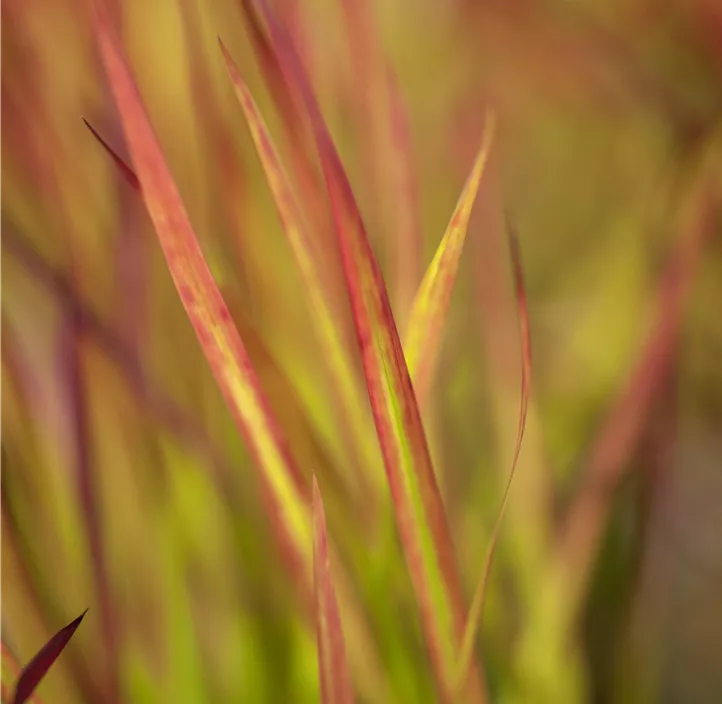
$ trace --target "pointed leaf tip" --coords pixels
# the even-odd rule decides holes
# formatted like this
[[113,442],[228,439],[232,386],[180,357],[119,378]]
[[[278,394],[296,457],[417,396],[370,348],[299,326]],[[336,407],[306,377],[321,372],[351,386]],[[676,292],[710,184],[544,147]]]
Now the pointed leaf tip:
[[128,164],[110,145],[93,126],[90,122],[83,117],[82,119],[87,128],[110,156],[116,166],[121,174],[133,189],[140,193],[141,188],[139,179],[133,170]]
[[423,406],[427,399],[435,371],[442,335],[442,330],[447,314],[472,211],[486,166],[495,133],[496,117],[492,111],[488,111],[485,120],[482,142],[445,233],[423,279],[413,302],[406,333],[404,350],[419,404]]
[[[453,548],[443,505],[435,477],[419,411],[380,268],[371,248],[352,189],[317,102],[308,77],[283,27],[276,20],[266,3],[260,0],[256,4],[267,27],[272,48],[283,76],[299,96],[311,124],[325,179],[330,207],[332,213],[372,410],[406,559],[417,597],[427,644],[442,699],[451,701],[458,647],[464,623],[464,613]],[[483,700],[481,678],[470,681],[469,690],[476,701]]]
[[59,631],[47,642],[22,671],[17,682],[12,704],[22,704],[29,700],[35,690],[50,668],[60,655],[84,618],[88,610],[87,608],[84,612]]
[[177,291],[205,356],[252,458],[262,483],[267,516],[273,525],[289,572],[302,580],[303,588],[311,589],[311,536],[308,506],[308,488],[285,436],[276,418],[224,300],[205,259],[177,187],[143,103],[124,52],[104,13],[100,11],[96,15],[96,33],[105,70],[120,117],[133,164],[141,185],[141,192]]

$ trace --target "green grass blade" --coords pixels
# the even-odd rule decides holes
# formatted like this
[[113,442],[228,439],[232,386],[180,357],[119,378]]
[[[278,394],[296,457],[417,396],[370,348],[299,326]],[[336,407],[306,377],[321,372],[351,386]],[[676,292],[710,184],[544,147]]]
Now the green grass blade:
[[[305,103],[315,135],[326,182],[333,216],[371,403],[406,558],[419,604],[423,629],[442,700],[449,701],[452,694],[458,648],[463,627],[464,612],[452,544],[419,412],[380,269],[371,248],[349,183],[306,76],[283,29],[263,3],[258,3],[287,81],[295,84]],[[474,688],[480,698],[481,686],[477,679]]]
[[267,514],[272,521],[289,569],[305,585],[310,588],[311,543],[309,505],[306,486],[271,410],[241,339],[203,256],[170,171],[162,153],[121,48],[111,30],[106,15],[98,8],[96,15],[96,29],[103,60],[121,118],[143,197],[178,292],[209,364],[258,469],[267,505]]
[[343,635],[334,586],[330,570],[325,514],[321,494],[314,476],[313,483],[313,517],[314,571],[317,639],[319,672],[323,704],[353,704],[354,698],[347,665]]
[[[286,238],[291,248],[309,300],[312,319],[320,345],[323,350],[334,388],[338,395],[341,408],[347,419],[347,427],[351,429],[354,453],[364,456],[364,467],[372,467],[376,459],[368,452],[367,435],[364,431],[368,425],[365,404],[355,380],[355,373],[344,343],[338,318],[330,302],[329,297],[314,249],[314,242],[311,238],[292,185],[284,168],[265,122],[239,70],[221,40],[221,47],[229,75],[244,115],[275,202]],[[371,488],[362,483],[359,488],[367,497]],[[359,483],[366,478],[356,476],[351,483]],[[383,479],[372,472],[372,480]]]
[[470,174],[465,184],[447,229],[419,288],[413,304],[406,333],[404,349],[419,404],[423,406],[427,399],[434,374],[441,341],[443,325],[446,317],[472,210],[491,148],[495,127],[495,117],[490,111],[486,117],[482,143]]
[[526,421],[529,399],[531,391],[532,371],[531,343],[527,302],[517,237],[514,231],[510,230],[509,241],[518,307],[521,345],[521,355],[522,365],[519,422],[511,467],[496,520],[493,527],[480,575],[466,622],[459,661],[459,673],[456,687],[461,690],[468,676],[473,659],[475,641],[480,627],[491,568],[495,551],[497,545],[506,508],[521,449]]

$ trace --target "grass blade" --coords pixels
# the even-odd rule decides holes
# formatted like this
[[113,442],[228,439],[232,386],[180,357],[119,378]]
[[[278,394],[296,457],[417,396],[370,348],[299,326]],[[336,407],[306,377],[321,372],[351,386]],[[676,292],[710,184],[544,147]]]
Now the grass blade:
[[[62,652],[80,624],[87,612],[87,610],[59,631],[47,642],[22,671],[18,679],[11,704],[22,704],[29,701],[34,691]],[[3,659],[5,659],[5,649],[3,645]]]
[[110,156],[123,177],[134,190],[140,192],[140,182],[136,174],[123,158],[122,158],[87,120],[83,117],[83,122],[97,140]]
[[314,568],[317,637],[319,672],[323,704],[352,704],[354,700],[346,659],[344,642],[335,591],[330,570],[325,515],[322,499],[315,476],[313,482],[313,522]]
[[[442,700],[449,701],[452,694],[458,647],[463,627],[464,615],[452,544],[419,412],[380,269],[371,248],[349,183],[306,76],[283,29],[276,21],[264,3],[258,3],[287,81],[295,84],[304,101],[315,134],[332,210],[370,399],[407,562],[420,607],[422,624]],[[477,693],[482,691],[477,680]]]
[[103,60],[121,118],[145,203],[154,226],[176,287],[205,355],[259,472],[268,512],[290,571],[310,589],[311,541],[307,488],[272,413],[242,341],[203,256],[170,171],[166,163],[122,51],[102,10],[96,5],[96,29]]
[[527,302],[517,236],[511,228],[508,235],[517,300],[521,343],[521,357],[522,363],[520,405],[518,428],[511,467],[496,520],[493,527],[480,575],[466,622],[459,660],[459,671],[457,686],[460,690],[469,674],[469,669],[473,659],[475,640],[480,627],[492,563],[521,449],[526,421],[529,397],[531,392],[532,370],[531,339],[530,333]]
[[[312,319],[320,345],[324,352],[335,390],[338,394],[341,408],[347,416],[347,427],[351,428],[354,453],[364,457],[364,466],[371,469],[376,463],[374,457],[370,455],[365,431],[368,425],[365,403],[355,382],[355,372],[346,350],[339,323],[329,299],[314,248],[314,242],[309,236],[302,212],[287,174],[282,164],[268,129],[248,88],[223,42],[219,40],[228,72],[243,112],[276,205],[284,233],[292,250],[309,299]],[[359,487],[365,495],[369,494],[368,487]],[[372,479],[381,479],[372,472]],[[354,484],[363,478],[356,476]]]
[[253,8],[251,0],[241,0],[251,43],[265,81],[282,121],[285,140],[290,151],[289,157],[293,178],[299,190],[304,210],[308,214],[316,235],[323,243],[322,251],[333,241],[333,237],[325,206],[317,163],[314,159],[313,140],[297,96],[287,83],[272,47]]
[[423,406],[426,401],[433,378],[441,340],[442,327],[446,317],[472,210],[489,154],[495,129],[495,116],[489,111],[486,117],[482,143],[470,174],[465,184],[447,229],[415,297],[410,316],[405,339],[404,350],[419,404]]

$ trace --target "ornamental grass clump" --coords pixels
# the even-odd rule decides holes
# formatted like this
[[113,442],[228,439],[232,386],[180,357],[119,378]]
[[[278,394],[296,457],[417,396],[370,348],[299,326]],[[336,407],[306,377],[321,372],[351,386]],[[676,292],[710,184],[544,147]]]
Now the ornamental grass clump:
[[[218,702],[492,702],[513,675],[486,643],[485,607],[532,399],[532,344],[521,251],[513,217],[496,210],[509,267],[518,360],[512,439],[482,511],[471,496],[448,505],[449,488],[462,473],[438,447],[441,428],[434,403],[452,302],[463,268],[476,202],[493,196],[493,155],[502,124],[493,106],[479,110],[476,152],[464,155],[469,174],[425,269],[420,227],[423,194],[416,180],[410,126],[399,86],[364,6],[342,2],[356,79],[350,87],[359,125],[361,179],[351,177],[325,115],[324,94],[311,78],[312,56],[290,12],[262,0],[244,0],[245,42],[220,36],[212,58],[204,56],[204,43],[190,38],[182,85],[192,94],[217,170],[180,182],[173,167],[183,146],[157,134],[121,38],[118,8],[96,0],[89,21],[114,115],[84,115],[86,148],[109,165],[123,199],[117,267],[123,289],[139,306],[119,309],[82,298],[87,266],[71,257],[67,274],[7,223],[4,247],[60,305],[60,370],[75,471],[64,474],[39,450],[44,435],[29,420],[37,410],[34,379],[8,317],[3,352],[3,398],[11,403],[12,443],[3,443],[3,548],[12,577],[9,639],[3,630],[3,702]],[[562,673],[575,611],[604,512],[581,511],[574,502],[539,571],[539,605],[525,604],[529,625],[518,625],[517,675],[548,689],[540,701],[574,701],[577,683]],[[240,211],[270,198],[275,215],[244,219],[239,267],[208,225],[222,219],[186,195],[206,176],[216,184],[232,232]],[[264,175],[264,191],[250,187],[237,165],[237,141],[249,138],[256,157],[245,160]],[[216,97],[200,66],[211,63],[234,104],[223,113],[212,108]],[[687,269],[660,287],[660,300],[680,305]],[[669,354],[675,329],[651,336],[648,355]],[[689,237],[672,260],[692,267],[699,239]],[[494,644],[511,648],[510,625],[496,616]],[[180,2],[178,11],[186,28],[200,20],[193,2]],[[239,281],[268,295],[260,317]],[[528,664],[549,624],[549,657]],[[30,636],[56,633],[32,658]],[[58,614],[89,609],[59,631]],[[646,380],[644,368],[629,381],[632,396]],[[71,556],[42,562],[61,543]],[[286,288],[299,300],[284,313]],[[496,595],[497,614],[507,601],[501,588]],[[65,211],[64,232],[72,230],[73,216]],[[623,397],[613,419],[629,412]],[[617,441],[612,421],[605,448]],[[256,68],[266,91],[253,88]],[[602,458],[594,471],[613,472]],[[488,441],[480,431],[472,449]],[[153,326],[144,317],[156,305]]]

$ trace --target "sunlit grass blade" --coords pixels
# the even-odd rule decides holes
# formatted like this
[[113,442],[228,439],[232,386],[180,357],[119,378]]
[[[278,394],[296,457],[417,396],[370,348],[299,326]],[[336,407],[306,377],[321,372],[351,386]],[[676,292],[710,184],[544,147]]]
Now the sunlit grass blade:
[[426,402],[432,382],[441,342],[443,325],[446,317],[472,210],[489,154],[495,129],[495,115],[491,112],[487,112],[481,146],[444,236],[426,273],[414,300],[405,337],[404,351],[418,401],[421,406]]
[[323,242],[331,241],[332,237],[326,212],[317,164],[314,160],[313,141],[296,94],[287,83],[275,54],[253,8],[251,0],[241,0],[254,53],[259,63],[261,71],[281,119],[285,138],[289,148],[291,169],[296,184],[299,189],[304,212],[308,213],[316,235]]
[[[364,407],[364,400],[355,381],[355,373],[342,338],[338,317],[331,305],[327,288],[314,251],[314,242],[311,238],[292,185],[282,164],[268,129],[248,88],[224,44],[219,40],[227,69],[243,112],[274,199],[284,232],[294,255],[309,301],[312,319],[319,342],[324,352],[332,381],[350,430],[355,453],[364,457],[364,467],[373,466],[375,459],[368,451],[366,428],[368,423]],[[364,477],[357,477],[352,483],[359,484],[368,496],[370,490]],[[376,475],[372,474],[371,480],[381,479]]]
[[[226,324],[225,335],[238,338],[238,343],[228,342],[224,338],[203,334],[203,327],[198,335],[205,352],[208,346],[220,345],[227,359],[228,351],[234,343],[239,345],[242,353],[240,368],[245,376],[245,380],[253,386],[250,393],[251,401],[242,395],[236,396],[244,380],[231,378],[228,382],[226,374],[232,374],[233,369],[218,369],[211,364],[228,401],[228,391],[223,387],[223,383],[230,385],[233,395],[228,402],[238,421],[240,429],[252,450],[256,439],[265,453],[259,458],[259,452],[254,452],[259,466],[266,470],[266,475],[271,475],[269,482],[262,475],[267,503],[267,511],[275,522],[281,544],[286,553],[292,573],[301,577],[301,587],[311,595],[312,581],[311,567],[312,559],[310,503],[305,500],[304,486],[300,485],[301,479],[297,472],[295,459],[286,452],[286,441],[281,439],[276,416],[271,416],[266,393],[261,391],[257,374],[253,367],[245,346],[232,324],[228,310],[222,302],[221,323]],[[375,653],[368,647],[359,647],[360,643],[369,643],[365,630],[366,625],[361,619],[355,604],[346,603],[349,632],[349,643],[355,653],[360,653],[354,660],[354,674],[365,673],[364,690],[382,691],[385,685],[380,675]],[[146,204],[152,187],[158,188],[171,182],[167,167],[162,170],[167,180],[159,184],[157,178],[152,173],[144,179],[143,163],[138,160],[134,150],[139,146],[131,142],[130,149],[136,165],[140,187],[145,196]],[[139,113],[143,120],[140,124],[147,139],[150,134],[157,160],[163,161],[142,108],[138,108],[130,114],[137,119]],[[179,210],[185,219],[177,227],[186,228],[180,232],[187,237],[194,237],[176,192],[169,205]],[[250,350],[261,344],[260,337],[251,334],[245,325],[242,329]],[[273,482],[274,472],[280,473],[283,481],[285,471],[293,482]],[[198,262],[194,261],[191,270],[195,276],[195,285],[204,280],[197,275]],[[220,294],[213,283],[212,300],[220,301]],[[289,502],[293,514],[284,516],[284,506]],[[184,270],[179,272],[181,279],[177,284],[180,289],[187,284],[183,280]],[[117,156],[116,152],[103,141],[106,148]],[[193,309],[195,315],[202,311],[199,306]],[[126,165],[131,176],[136,173],[132,168]],[[200,258],[200,251],[195,244],[195,252]],[[138,127],[138,122],[132,122],[130,127]],[[137,101],[137,92],[132,92],[132,96]],[[167,193],[163,203],[168,206]],[[192,323],[198,321],[191,315]],[[210,318],[201,316],[203,322]],[[264,351],[257,356],[265,356]],[[160,168],[157,162],[154,168]],[[284,488],[290,493],[284,494]],[[361,663],[361,654],[365,661]]]
[[310,589],[311,542],[309,507],[307,486],[302,477],[277,424],[242,341],[206,263],[168,166],[165,160],[122,51],[109,26],[107,17],[96,4],[96,30],[106,70],[120,115],[145,203],[157,234],[175,285],[206,357],[259,472],[268,516],[271,520],[289,569],[305,588]]
[[[321,452],[321,440],[303,410],[301,402],[297,397],[294,387],[277,363],[265,343],[247,319],[240,307],[234,306],[229,300],[229,306],[235,323],[264,388],[272,403],[278,419],[287,430],[286,439],[297,450],[301,445],[314,446]],[[136,191],[140,194],[140,183],[134,171],[109,143],[91,124],[84,120],[86,125],[96,139],[111,157],[123,176]],[[344,497],[348,502],[352,499],[349,486],[342,483],[344,479],[341,474],[335,484],[337,491],[350,495]],[[312,463],[314,466],[331,467],[330,458],[323,461],[316,456]],[[336,349],[339,356],[345,353],[340,347],[342,343],[336,334],[336,339],[339,345]],[[361,493],[355,498],[364,497],[363,501],[368,501],[368,494]],[[303,452],[294,454],[299,460],[303,460]],[[269,389],[276,389],[276,399]],[[331,326],[330,311],[326,311]],[[291,193],[284,193],[284,196],[294,197]],[[284,423],[284,417],[293,419]],[[107,331],[103,330],[103,337],[107,337]],[[357,421],[364,423],[359,418],[357,409]],[[281,405],[273,404],[275,399]],[[182,425],[188,425],[187,420]]]
[[[258,3],[288,82],[295,84],[307,108],[316,138],[333,216],[372,408],[407,562],[418,600],[427,644],[442,700],[450,700],[464,618],[464,610],[451,539],[418,408],[380,269],[371,248],[349,183],[306,76],[283,29],[277,22],[264,3]],[[483,696],[478,679],[474,684],[479,697]]]
[[315,602],[319,673],[323,704],[353,704],[354,698],[346,658],[343,634],[329,562],[325,514],[321,495],[315,476],[313,482],[313,527]]
[[[17,682],[11,704],[22,704],[29,701],[34,691],[45,676],[47,672],[61,654],[83,619],[87,610],[55,634],[41,649],[21,672]],[[3,646],[3,659],[5,659],[5,650]]]
[[531,342],[527,301],[517,235],[510,227],[509,232],[509,243],[518,309],[522,363],[519,420],[512,462],[498,514],[491,533],[480,575],[466,622],[459,659],[459,665],[457,685],[460,691],[469,673],[469,669],[473,660],[476,639],[481,623],[489,579],[495,551],[498,541],[522,445],[532,381],[532,365]]

